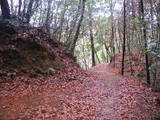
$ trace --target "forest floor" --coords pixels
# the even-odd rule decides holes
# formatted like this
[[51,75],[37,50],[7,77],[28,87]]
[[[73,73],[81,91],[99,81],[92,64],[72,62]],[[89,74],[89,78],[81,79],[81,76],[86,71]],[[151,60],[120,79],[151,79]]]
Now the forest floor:
[[76,80],[69,82],[64,83],[60,85],[52,85],[48,84],[46,85],[38,86],[38,89],[34,88],[33,90],[31,86],[25,90],[21,92],[14,92],[14,90],[8,92],[3,90],[0,95],[0,120],[9,120],[14,118],[14,120],[159,120],[160,110],[160,100],[156,97],[160,97],[160,94],[152,92],[150,88],[137,79],[127,76],[123,77],[117,73],[115,69],[113,69],[107,64],[102,64],[92,68],[86,72],[86,77],[84,77],[80,80]]

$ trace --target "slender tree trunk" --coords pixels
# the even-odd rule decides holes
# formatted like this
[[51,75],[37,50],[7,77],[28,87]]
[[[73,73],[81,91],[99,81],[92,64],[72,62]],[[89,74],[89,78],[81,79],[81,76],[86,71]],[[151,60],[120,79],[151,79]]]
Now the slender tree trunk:
[[10,0],[10,4],[11,14],[14,14],[14,8],[13,10],[14,3],[13,5],[13,0]]
[[71,25],[71,27],[69,31],[69,34],[67,40],[67,45],[70,46],[71,46],[72,42],[71,36],[75,27],[77,22],[80,9],[81,5],[81,0],[79,0],[79,2],[77,12],[75,18],[75,20],[73,20],[73,25]]
[[47,8],[47,13],[46,17],[45,24],[46,31],[50,34],[50,25],[49,20],[50,22],[50,18],[51,4],[52,0],[48,0],[47,3],[48,7]]
[[[118,25],[119,23],[118,28],[118,33],[120,45],[120,49],[122,46],[122,44],[121,44],[123,41],[121,30],[120,25],[120,21],[118,21]],[[121,48],[120,51],[121,53]]]
[[95,54],[99,64],[101,63],[97,53],[95,50]]
[[115,65],[115,44],[114,37],[115,39],[114,32],[114,23],[113,10],[113,0],[111,0],[111,5],[110,9],[111,15],[111,25],[112,23],[111,28],[111,42],[112,54],[111,58],[112,57],[111,59],[113,63],[114,67]]
[[157,37],[160,43],[160,1],[157,5],[156,11],[157,13],[156,15],[157,19]]
[[[131,48],[130,41],[131,39],[130,38],[128,39],[126,45],[127,43],[128,53],[129,61],[131,76],[133,73],[132,60]],[[133,40],[133,39],[132,38],[132,40]]]
[[106,42],[104,45],[106,52],[107,55],[111,57],[111,54],[108,47],[107,48]]
[[18,14],[20,17],[21,13],[22,0],[19,0],[19,1]]
[[83,61],[85,68],[86,71],[88,69],[87,62],[85,58],[83,58]]
[[[44,26],[42,24],[42,19],[44,18],[40,17],[39,17],[38,21],[38,25],[40,26]],[[43,6],[41,1],[40,6],[40,15],[43,15],[43,11],[42,8]]]
[[64,22],[64,18],[65,17],[61,18],[60,27],[59,25],[60,28],[58,40],[60,41],[62,37],[63,27]]
[[80,30],[81,24],[83,20],[85,8],[85,4],[86,0],[81,0],[82,4],[81,2],[82,6],[82,8],[80,20],[79,20],[77,28],[76,33],[74,37],[72,45],[70,47],[71,52],[74,53],[75,48],[77,40],[78,40]]
[[90,20],[90,37],[91,45],[91,49],[92,53],[91,51],[92,55],[92,67],[96,65],[95,56],[95,54],[94,41],[92,27],[92,20]]
[[90,10],[89,17],[89,25],[90,37],[91,47],[92,61],[92,67],[96,65],[95,56],[95,51],[94,42],[93,33],[92,28],[93,30],[92,26],[93,28],[92,23],[92,11],[90,7],[88,8],[90,9],[89,12]]
[[153,9],[154,11],[153,6],[153,1],[152,0],[148,1],[150,2],[150,14],[151,20],[150,18],[151,22],[151,34],[153,41],[155,39],[154,34],[154,22]]
[[143,0],[140,0],[140,6],[141,18],[143,25],[142,23],[143,27],[142,28],[143,32],[143,36],[145,44],[145,55],[146,69],[146,73],[147,75],[146,74],[147,78],[147,83],[150,84],[150,77],[149,64],[149,60],[147,51],[148,47],[147,40],[146,29],[146,25],[144,15],[144,9]]
[[126,47],[125,49],[126,39],[126,0],[124,0],[124,20],[123,33],[123,48],[122,52],[123,50],[122,57],[122,61],[121,74],[124,75],[124,67],[125,55]]
[[26,22],[29,23],[32,15],[32,11],[34,0],[30,0],[27,11],[26,16]]
[[82,41],[82,49],[83,61],[86,71],[88,68],[86,57],[85,53],[84,40],[83,38]]
[[120,48],[121,50],[120,46],[117,35],[117,28],[115,26],[115,42],[118,53],[120,53]]
[[[59,38],[58,38],[60,42],[62,36],[63,30],[63,26],[65,19],[65,13],[67,8],[66,4],[62,13],[62,16],[60,22],[60,27],[59,25],[60,29]],[[66,3],[66,2],[65,1],[65,3]]]
[[84,64],[86,71],[88,69],[87,60],[86,61],[85,57],[86,59],[85,54],[84,46],[82,50],[83,50],[83,58]]
[[10,19],[10,12],[9,5],[7,0],[1,0],[0,2],[1,6],[2,14],[3,19]]
[[23,5],[22,16],[25,16],[27,6],[26,1],[27,0],[24,0],[23,3]]

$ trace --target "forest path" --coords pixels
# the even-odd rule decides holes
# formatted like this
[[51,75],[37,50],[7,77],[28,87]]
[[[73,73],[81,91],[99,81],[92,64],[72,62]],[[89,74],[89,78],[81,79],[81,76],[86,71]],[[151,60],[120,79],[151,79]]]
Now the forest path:
[[82,80],[78,80],[67,83],[61,86],[47,86],[43,87],[41,91],[34,90],[27,90],[25,93],[12,95],[10,92],[8,96],[0,95],[0,119],[5,120],[9,120],[15,118],[26,118],[23,120],[142,120],[159,115],[160,111],[160,107],[157,107],[154,100],[155,96],[147,87],[143,87],[138,81],[133,79],[129,79],[113,72],[113,69],[110,68],[108,64],[102,64],[97,66],[96,66],[87,71],[90,77],[84,78]]
[[[151,89],[146,86],[143,82],[134,78],[130,76],[121,76],[116,69],[114,69],[108,64],[101,64],[92,68],[87,72],[90,72],[95,78],[93,82],[93,86],[95,87],[91,87],[90,91],[96,89],[96,96],[93,96],[96,102],[95,107],[96,105],[96,120],[159,120],[160,118],[159,113],[160,115],[160,106],[156,104],[155,100],[157,96],[160,96],[159,92],[156,96],[152,91],[151,93]],[[159,117],[154,117],[157,116]]]
[[118,99],[119,88],[118,84],[120,79],[122,79],[123,78],[119,75],[115,75],[115,73],[111,72],[109,66],[108,68],[108,64],[101,64],[92,68],[87,72],[90,72],[95,78],[95,80],[93,82],[93,87],[89,89],[91,90],[89,91],[93,91],[97,90],[96,92],[96,96],[92,96],[96,99],[93,101],[96,101],[96,119],[99,120],[107,119],[110,120],[117,120],[119,116],[116,110],[119,104],[119,97]]

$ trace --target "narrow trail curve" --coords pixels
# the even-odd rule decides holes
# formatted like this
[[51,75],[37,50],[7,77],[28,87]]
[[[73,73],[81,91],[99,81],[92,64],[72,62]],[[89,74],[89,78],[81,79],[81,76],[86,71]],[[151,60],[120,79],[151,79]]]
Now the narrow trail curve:
[[20,96],[19,95],[11,96],[0,96],[0,118],[4,116],[4,120],[9,120],[12,118],[20,118],[25,117],[25,120],[150,120],[149,118],[159,115],[160,111],[160,107],[157,107],[154,100],[155,95],[147,88],[140,86],[140,82],[135,82],[135,80],[131,80],[121,76],[112,72],[108,64],[101,64],[87,71],[90,77],[86,78],[81,81],[74,81],[58,87],[53,87],[46,86],[41,92],[35,91],[36,92],[31,91]]

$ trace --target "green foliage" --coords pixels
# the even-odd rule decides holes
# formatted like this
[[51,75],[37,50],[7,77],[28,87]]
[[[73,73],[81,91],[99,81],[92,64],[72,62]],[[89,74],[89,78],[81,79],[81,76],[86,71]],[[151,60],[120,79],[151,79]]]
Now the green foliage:
[[139,78],[140,74],[138,73],[133,73],[132,75],[134,76],[132,77]]
[[47,74],[49,75],[53,74],[56,70],[53,68],[48,68]]
[[102,51],[101,53],[101,57],[102,61],[105,61],[106,59],[105,53]]

